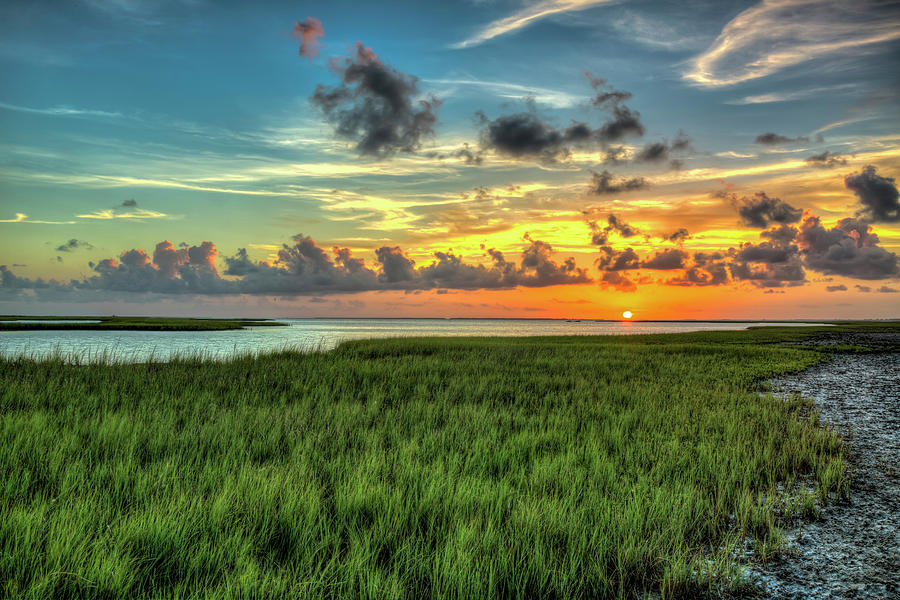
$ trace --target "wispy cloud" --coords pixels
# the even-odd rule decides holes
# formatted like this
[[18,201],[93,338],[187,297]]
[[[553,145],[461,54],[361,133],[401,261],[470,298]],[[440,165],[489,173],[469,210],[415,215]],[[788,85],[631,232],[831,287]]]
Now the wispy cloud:
[[726,25],[711,47],[693,60],[690,68],[684,75],[685,79],[705,87],[727,86],[763,77],[816,58],[868,49],[871,45],[900,39],[900,20],[895,5],[871,0],[857,0],[853,2],[842,0],[764,0],[758,4],[742,12]]
[[0,109],[26,113],[51,116],[72,117],[88,117],[121,118],[125,117],[122,113],[90,109],[77,108],[64,105],[46,108],[35,108],[16,105],[0,102]]
[[754,154],[750,154],[740,153],[733,151],[716,152],[715,156],[719,157],[736,158],[746,159],[747,158],[754,158],[757,156]]
[[785,102],[805,99],[819,96],[824,93],[829,92],[834,92],[842,90],[860,90],[860,85],[851,83],[834,86],[817,87],[801,90],[769,93],[757,95],[750,95],[734,100],[726,101],[726,104],[739,105],[746,105]]
[[608,3],[615,0],[544,0],[532,4],[511,15],[490,23],[468,38],[452,45],[452,49],[461,49],[476,46],[496,37],[525,27],[554,14],[584,10],[600,4]]
[[74,224],[76,221],[58,221],[36,220],[30,219],[28,215],[23,213],[15,213],[15,217],[12,219],[0,219],[0,223],[19,223],[42,224],[58,225],[65,224]]
[[812,132],[814,134],[818,134],[850,124],[876,119],[879,116],[873,115],[856,117],[835,121],[827,124],[819,128]]
[[425,79],[427,83],[442,85],[473,87],[488,91],[499,97],[516,100],[532,99],[538,103],[545,104],[554,108],[564,108],[574,106],[580,101],[584,101],[584,95],[578,96],[557,90],[539,87],[504,82],[490,81],[482,81],[475,79]]
[[159,219],[170,218],[170,215],[158,211],[140,208],[129,211],[118,211],[111,209],[76,215],[80,219],[106,220],[125,219],[137,220],[150,219]]
[[703,42],[696,33],[686,33],[685,28],[690,25],[684,22],[674,23],[668,20],[654,19],[628,10],[611,22],[614,29],[622,35],[623,39],[652,48],[671,50],[701,49]]

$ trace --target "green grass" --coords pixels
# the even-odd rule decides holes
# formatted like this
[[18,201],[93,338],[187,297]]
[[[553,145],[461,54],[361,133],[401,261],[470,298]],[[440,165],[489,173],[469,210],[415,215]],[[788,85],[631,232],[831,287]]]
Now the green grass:
[[[733,549],[752,537],[761,557],[771,556],[780,546],[778,484],[813,477],[821,498],[847,490],[841,438],[818,424],[813,408],[804,400],[757,395],[759,380],[810,366],[828,358],[824,350],[794,345],[813,331],[770,328],[739,332],[619,337],[393,339],[345,343],[333,351],[304,354],[286,352],[221,362],[188,359],[146,364],[69,364],[61,360],[0,359],[0,596],[27,598],[514,598],[631,598],[659,590],[666,599],[746,590],[748,585]],[[805,495],[793,508],[815,505]]]
[[[286,324],[280,322],[263,319],[218,319],[196,318],[143,317],[103,316],[97,317],[56,317],[0,316],[0,331],[9,330],[19,331],[24,330],[140,330],[163,331],[188,331],[231,330],[257,326],[281,326]],[[101,321],[98,323],[19,323],[29,320]]]

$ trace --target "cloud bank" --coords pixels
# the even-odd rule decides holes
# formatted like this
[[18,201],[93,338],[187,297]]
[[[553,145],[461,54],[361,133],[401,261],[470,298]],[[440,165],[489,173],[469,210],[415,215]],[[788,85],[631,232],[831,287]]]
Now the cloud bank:
[[316,244],[311,237],[300,234],[293,238],[293,244],[283,244],[273,262],[252,260],[245,249],[224,258],[225,270],[220,274],[216,265],[218,252],[213,242],[205,241],[199,245],[175,247],[168,239],[158,243],[151,255],[139,248],[125,251],[116,258],[107,258],[89,264],[93,271],[91,276],[67,282],[33,280],[16,276],[6,265],[2,266],[0,293],[7,296],[29,291],[36,293],[51,291],[58,293],[89,291],[177,294],[234,294],[309,295],[393,290],[410,291],[438,289],[471,290],[582,284],[591,281],[586,269],[577,267],[573,258],[555,262],[550,244],[527,237],[519,263],[508,260],[500,250],[485,248],[488,264],[467,262],[451,251],[434,253],[434,259],[429,264],[420,266],[399,247],[383,246],[375,250],[375,264],[369,267],[362,258],[353,257],[348,247],[334,247],[330,254]]

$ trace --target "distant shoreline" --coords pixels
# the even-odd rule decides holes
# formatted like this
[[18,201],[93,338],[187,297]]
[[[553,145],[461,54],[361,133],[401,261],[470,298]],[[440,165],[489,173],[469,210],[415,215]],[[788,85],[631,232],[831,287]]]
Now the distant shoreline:
[[0,331],[76,330],[119,330],[172,331],[210,331],[233,330],[264,326],[285,326],[285,323],[264,319],[214,319],[190,318],[100,316],[96,317],[34,316],[0,316]]
[[[231,327],[236,329],[255,326],[283,325],[279,321],[290,320],[310,320],[403,321],[535,321],[625,323],[781,323],[828,324],[879,323],[893,323],[900,322],[900,317],[885,319],[706,319],[620,319],[525,317],[367,317],[349,316],[327,317],[143,317],[110,315],[94,316],[0,315],[0,330],[5,323],[21,320],[31,320],[102,321],[106,323],[127,321],[138,322],[160,322],[221,323],[242,323],[242,327]],[[213,326],[208,329],[221,329]]]

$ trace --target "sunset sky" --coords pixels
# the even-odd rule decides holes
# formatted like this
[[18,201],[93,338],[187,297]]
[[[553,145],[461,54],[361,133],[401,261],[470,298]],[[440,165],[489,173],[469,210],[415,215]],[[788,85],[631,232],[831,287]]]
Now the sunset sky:
[[80,0],[71,2],[6,1],[0,9],[0,314],[132,314],[173,315],[618,318],[627,309],[638,319],[900,318],[900,210],[896,179],[900,172],[900,1],[806,0],[736,1],[471,0],[356,2],[232,2],[205,0]]

